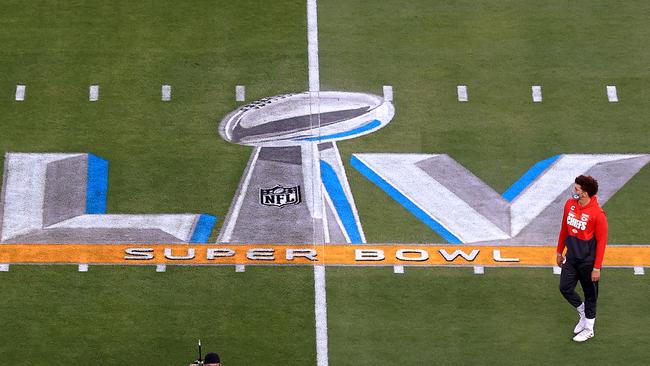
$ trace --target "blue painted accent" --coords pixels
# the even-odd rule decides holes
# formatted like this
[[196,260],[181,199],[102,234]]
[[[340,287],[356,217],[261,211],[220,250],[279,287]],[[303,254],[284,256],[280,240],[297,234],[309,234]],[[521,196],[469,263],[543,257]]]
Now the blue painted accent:
[[357,158],[353,154],[350,160],[351,165],[372,182],[382,189],[391,197],[429,227],[450,243],[457,244],[461,244],[462,242],[459,238],[454,235],[426,213],[405,196],[396,189],[390,184],[373,171]]
[[108,161],[92,154],[88,154],[87,184],[86,191],[86,214],[106,214],[108,182]]
[[197,223],[194,231],[192,236],[190,240],[191,243],[206,243],[209,238],[213,228],[217,220],[218,217],[206,214],[201,214]]
[[357,128],[347,131],[328,135],[312,137],[299,139],[305,141],[320,141],[329,139],[345,137],[354,135],[371,130],[381,125],[381,122],[378,120],[373,120]]
[[541,161],[532,166],[527,172],[523,175],[505,191],[502,195],[506,200],[510,202],[525,189],[536,179],[551,165],[562,155],[556,155],[549,158]]
[[324,161],[320,160],[321,176],[323,182],[326,190],[334,205],[340,219],[352,243],[363,243],[359,230],[356,223],[355,217],[350,204],[348,201],[343,188],[333,167]]

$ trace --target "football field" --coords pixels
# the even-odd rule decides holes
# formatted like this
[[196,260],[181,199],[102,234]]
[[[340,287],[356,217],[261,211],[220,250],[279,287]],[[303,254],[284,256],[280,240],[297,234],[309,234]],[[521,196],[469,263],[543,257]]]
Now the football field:
[[[644,365],[649,358],[650,318],[647,313],[650,285],[645,275],[634,275],[631,268],[604,268],[595,337],[583,345],[571,341],[575,313],[558,292],[558,279],[549,266],[538,268],[485,268],[485,275],[473,275],[472,266],[408,267],[399,275],[392,266],[326,266],[326,307],[326,347],[316,339],[318,283],[311,266],[247,265],[241,274],[232,266],[167,266],[165,273],[156,273],[155,266],[91,265],[87,273],[79,273],[77,265],[12,265],[0,275],[0,364],[72,364],[98,361],[110,365],[183,365],[196,358],[196,339],[201,339],[205,350],[219,352],[225,365],[315,365],[327,356],[329,365],[436,364],[532,365],[581,361],[594,365]],[[445,154],[501,195],[539,161],[569,154],[650,154],[650,49],[645,45],[650,37],[650,3],[634,0],[616,4],[605,1],[410,1],[322,0],[318,2],[318,46],[320,90],[385,95],[383,86],[392,86],[394,111],[391,122],[365,135],[335,142],[354,201],[351,206],[366,243],[389,245],[448,243],[448,239],[351,162],[356,157],[378,154]],[[310,90],[306,1],[103,1],[87,0],[22,2],[6,0],[0,7],[0,162],[4,166],[7,153],[89,153],[110,162],[106,212],[133,215],[203,213],[218,217],[207,242],[215,247],[236,204],[257,148],[228,142],[219,135],[219,122],[233,110],[260,98]],[[624,179],[603,206],[608,215],[610,244],[647,245],[650,241],[650,168],[644,165]],[[245,103],[235,99],[235,86],[246,86]],[[543,101],[534,103],[530,88],[540,85]],[[161,86],[171,85],[171,101],[161,101]],[[89,86],[99,85],[98,101],[89,101]],[[616,86],[618,102],[608,101],[607,86]],[[245,231],[269,230],[253,220]],[[459,101],[459,86],[466,86],[467,101]],[[24,100],[17,101],[17,86],[25,86]],[[551,246],[555,242],[526,243]]]

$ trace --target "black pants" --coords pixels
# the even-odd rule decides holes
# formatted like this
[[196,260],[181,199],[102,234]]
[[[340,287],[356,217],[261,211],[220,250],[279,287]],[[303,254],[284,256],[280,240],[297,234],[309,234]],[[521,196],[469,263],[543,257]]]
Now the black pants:
[[591,282],[591,273],[593,269],[593,263],[573,263],[568,260],[563,264],[560,279],[560,291],[570,304],[577,308],[583,302],[578,294],[575,290],[578,280],[583,290],[585,298],[585,314],[587,318],[592,319],[596,317],[596,308],[598,293],[598,282]]

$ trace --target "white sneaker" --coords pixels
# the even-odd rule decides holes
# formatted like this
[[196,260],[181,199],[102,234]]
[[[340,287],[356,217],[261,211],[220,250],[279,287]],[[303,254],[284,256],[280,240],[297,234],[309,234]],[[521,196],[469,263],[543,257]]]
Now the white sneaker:
[[583,342],[589,339],[590,338],[594,337],[594,333],[593,330],[589,329],[585,329],[583,330],[575,336],[574,336],[573,340],[577,342]]
[[581,332],[585,329],[586,325],[586,317],[581,315],[579,321],[574,328],[574,334],[577,334]]
[[586,328],[587,323],[586,320],[585,309],[585,305],[583,301],[576,309],[578,313],[579,317],[579,321],[574,328],[574,334],[578,334],[579,333]]

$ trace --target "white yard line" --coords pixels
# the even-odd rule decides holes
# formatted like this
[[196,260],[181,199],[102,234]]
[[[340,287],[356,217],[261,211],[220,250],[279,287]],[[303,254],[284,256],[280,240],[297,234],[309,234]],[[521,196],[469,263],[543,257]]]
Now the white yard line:
[[317,13],[317,0],[307,0],[307,19],[308,41],[308,56],[309,78],[309,92],[320,92],[319,71],[318,38]]
[[[322,265],[315,265],[314,271],[315,307],[316,337],[316,350],[317,366],[328,366],[328,349],[327,316],[326,285],[325,280],[325,267]],[[307,0],[307,15],[308,49],[309,89],[311,99],[315,93],[316,103],[312,100],[310,104],[310,108],[311,112],[319,117],[318,126],[320,130],[320,110],[318,100],[318,94],[320,90],[319,71],[318,44],[317,7],[317,0]],[[323,185],[319,178],[317,184],[311,183],[319,188]],[[318,198],[322,201],[322,193],[318,191],[319,195]],[[313,159],[315,164],[319,164],[319,159]],[[315,193],[315,187],[312,187],[312,194]],[[318,149],[315,145],[316,154],[318,154]],[[317,176],[320,177],[320,170]],[[311,206],[316,206],[314,202]]]
[[89,88],[89,101],[94,102],[99,100],[99,86],[97,85],[91,85]]
[[325,265],[314,265],[314,272],[315,305],[316,335],[317,366],[328,366],[328,341],[327,310],[325,269]]
[[609,103],[610,102],[617,102],[619,101],[617,93],[617,89],[616,86],[606,86],[606,89]]
[[26,90],[26,86],[20,84],[16,86],[15,100],[18,101],[24,101],[25,99]]
[[468,102],[468,97],[467,86],[463,85],[458,85],[457,87],[457,91],[458,101],[461,102]]
[[393,90],[392,86],[385,85],[383,88],[384,100],[391,102],[393,102]]
[[223,236],[220,241],[224,243],[229,243],[231,238],[232,233],[236,224],[237,219],[246,194],[251,177],[255,167],[256,162],[258,158],[261,147],[256,147],[252,160],[247,172],[246,177],[242,185],[234,207],[224,232]]
[[236,97],[236,101],[239,102],[244,102],[245,100],[245,86],[241,85],[236,85],[236,93],[235,91]]
[[164,101],[171,101],[171,94],[172,90],[170,85],[163,85],[161,89],[161,100]]
[[533,102],[537,103],[542,102],[542,91],[541,86],[535,85],[536,86],[532,86],[532,94]]

